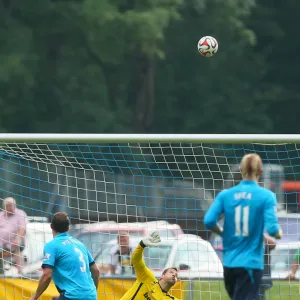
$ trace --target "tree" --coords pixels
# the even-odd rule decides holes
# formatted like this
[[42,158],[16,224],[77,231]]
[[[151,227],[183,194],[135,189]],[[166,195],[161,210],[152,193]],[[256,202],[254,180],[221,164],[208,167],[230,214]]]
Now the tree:
[[[264,132],[287,130],[298,127],[293,119],[280,113],[283,102],[297,107],[298,99],[295,53],[296,46],[289,50],[290,55],[285,55],[285,48],[280,46],[287,40],[294,40],[295,32],[287,18],[298,17],[284,12],[291,11],[298,3],[290,0],[276,4],[281,10],[270,9],[272,0],[265,0],[256,4],[253,0],[233,0],[229,1],[211,0],[142,0],[136,1],[58,0],[45,3],[34,0],[28,2],[3,0],[0,15],[0,37],[3,42],[0,51],[0,103],[1,113],[0,130],[12,132],[85,132],[213,132],[217,133]],[[212,35],[218,39],[220,46],[216,56],[208,59],[200,56],[196,49],[197,42],[202,35]]]
[[298,63],[299,61],[298,50],[299,41],[295,37],[299,34],[295,25],[298,21],[297,7],[300,8],[300,3],[294,0],[282,1],[263,0],[259,2],[255,8],[251,17],[248,22],[250,27],[256,32],[257,38],[257,44],[254,50],[257,53],[262,53],[264,59],[266,71],[262,79],[261,84],[264,88],[265,95],[269,99],[268,106],[268,114],[274,124],[274,132],[279,133],[299,133],[300,127],[297,121],[298,117],[298,111],[300,108],[300,96],[298,86]]
[[[160,96],[158,112],[155,119],[155,132],[164,127],[169,132],[202,133],[200,132],[215,133],[270,132],[272,128],[272,121],[267,112],[268,107],[264,102],[264,96],[260,87],[260,81],[265,72],[263,56],[253,52],[256,39],[255,33],[243,23],[249,18],[254,5],[251,1],[211,1],[197,10],[192,2],[186,3],[183,13],[182,22],[173,23],[166,35],[167,39],[166,61],[161,66],[158,79],[159,85],[158,93]],[[212,58],[203,58],[197,52],[196,45],[200,37],[206,35],[213,35],[219,42],[219,52]],[[170,117],[166,118],[165,111],[168,111]],[[174,39],[175,34],[181,38]]]

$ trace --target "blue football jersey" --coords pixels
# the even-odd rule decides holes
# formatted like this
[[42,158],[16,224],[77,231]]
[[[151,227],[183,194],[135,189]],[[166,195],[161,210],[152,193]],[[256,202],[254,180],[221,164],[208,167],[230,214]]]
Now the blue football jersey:
[[84,300],[97,300],[97,294],[96,290],[89,267],[95,263],[91,255],[85,245],[76,239],[66,233],[62,233],[55,236],[53,240],[47,243],[44,247],[44,257],[42,267],[49,267],[53,268],[53,280],[59,292],[69,299]]
[[224,215],[223,240],[223,264],[225,267],[234,268],[240,267],[252,269],[263,269],[263,234],[265,230],[269,235],[274,236],[279,230],[278,220],[276,214],[276,199],[275,194],[268,190],[259,186],[257,182],[244,179],[241,183],[234,187],[220,192],[206,214],[204,220],[205,226],[209,229],[216,227],[217,222],[222,214]]

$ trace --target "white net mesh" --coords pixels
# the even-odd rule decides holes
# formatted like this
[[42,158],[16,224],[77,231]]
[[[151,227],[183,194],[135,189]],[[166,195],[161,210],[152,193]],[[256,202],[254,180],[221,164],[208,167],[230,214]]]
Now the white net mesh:
[[[275,192],[279,203],[279,208],[283,210],[281,223],[289,244],[293,243],[294,250],[288,253],[277,251],[274,256],[274,276],[287,273],[292,261],[292,255],[296,251],[299,233],[298,226],[298,200],[300,168],[299,149],[297,144],[252,144],[150,143],[92,144],[74,143],[66,144],[24,143],[1,143],[0,148],[0,198],[15,197],[18,208],[24,210],[32,220],[27,226],[26,245],[23,255],[28,260],[20,271],[23,277],[30,278],[35,285],[40,271],[40,265],[44,243],[52,239],[49,223],[49,219],[56,211],[64,211],[68,213],[72,222],[71,234],[83,241],[89,248],[107,278],[111,275],[108,266],[111,262],[111,250],[115,245],[117,234],[124,230],[129,231],[133,247],[140,237],[152,230],[159,230],[165,241],[162,246],[145,254],[147,265],[158,273],[172,263],[181,268],[180,276],[185,279],[185,285],[177,288],[187,297],[198,299],[227,299],[221,280],[222,272],[221,266],[213,267],[216,262],[215,253],[219,254],[220,241],[209,235],[202,223],[205,212],[219,191],[236,183],[239,179],[238,165],[243,154],[255,152],[261,155],[264,165],[264,173],[261,184]],[[285,292],[290,298],[294,292],[292,283],[281,282],[281,290],[276,289],[278,285],[271,288],[272,298],[281,297]],[[19,276],[10,261],[6,258],[4,281],[8,284],[9,276]],[[120,285],[124,288],[124,276],[131,275],[130,266],[127,271],[119,268]],[[19,292],[25,300],[31,294],[18,283]],[[173,256],[171,252],[173,243],[177,245]],[[13,288],[10,293],[15,296],[17,292]],[[285,212],[293,212],[289,219]],[[177,238],[182,233],[190,234],[183,237]],[[110,292],[114,299],[120,297]],[[2,299],[11,299],[7,295]]]

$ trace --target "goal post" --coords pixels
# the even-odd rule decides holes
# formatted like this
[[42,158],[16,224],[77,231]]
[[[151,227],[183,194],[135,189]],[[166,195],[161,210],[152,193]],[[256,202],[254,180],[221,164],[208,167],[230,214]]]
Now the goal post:
[[[0,198],[15,197],[18,207],[32,217],[25,253],[28,259],[27,265],[33,264],[41,258],[43,245],[52,235],[44,227],[45,217],[49,219],[56,211],[64,211],[68,213],[72,222],[74,234],[78,235],[83,229],[92,231],[92,224],[102,222],[101,228],[113,226],[117,223],[127,224],[136,223],[137,227],[148,222],[152,229],[164,226],[169,229],[168,224],[176,224],[186,233],[198,236],[213,243],[210,235],[203,225],[203,217],[215,197],[222,189],[230,187],[239,180],[239,162],[246,153],[257,153],[262,157],[264,168],[261,184],[275,192],[277,196],[279,210],[286,214],[291,213],[298,224],[298,216],[300,184],[300,155],[299,151],[300,135],[254,134],[0,134]],[[215,281],[212,274],[211,281],[197,282],[202,279],[201,270],[184,272],[186,280],[190,283],[188,296],[203,299],[227,299],[219,281]],[[293,232],[288,224],[286,235],[298,242],[299,236],[298,226]],[[184,263],[191,268],[198,264],[189,257]],[[281,289],[273,287],[271,291],[277,297],[281,296]],[[287,286],[292,283],[282,281],[280,285]],[[97,249],[102,247],[100,243],[92,246]],[[285,264],[291,265],[290,256]],[[203,278],[210,277],[209,271]],[[294,293],[290,288],[287,295]],[[25,278],[33,278],[31,274]]]
[[144,143],[142,142],[151,143],[171,143],[175,142],[180,143],[222,143],[226,144],[231,143],[300,143],[300,134],[71,134],[49,133],[17,133],[13,134],[9,133],[0,133],[0,142],[11,143],[78,143]]

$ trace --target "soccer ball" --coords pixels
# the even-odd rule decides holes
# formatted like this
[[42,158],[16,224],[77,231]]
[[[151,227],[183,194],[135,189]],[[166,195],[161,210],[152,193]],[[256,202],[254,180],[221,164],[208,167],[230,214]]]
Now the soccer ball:
[[218,43],[216,39],[214,37],[210,36],[205,36],[201,38],[198,43],[198,50],[200,54],[206,57],[210,57],[214,55],[215,55],[218,50]]

